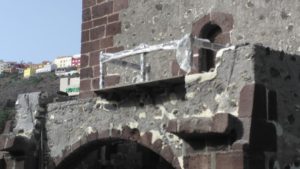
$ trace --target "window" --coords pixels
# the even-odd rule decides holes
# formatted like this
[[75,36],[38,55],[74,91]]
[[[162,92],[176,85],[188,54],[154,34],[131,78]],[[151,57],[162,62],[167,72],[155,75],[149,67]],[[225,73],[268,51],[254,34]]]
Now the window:
[[[199,58],[200,66],[200,71],[204,71],[206,72],[215,67],[215,57],[216,53],[214,51],[207,49],[201,49],[199,50],[200,60]],[[213,44],[215,41],[216,37],[222,34],[222,30],[220,26],[211,22],[210,22],[206,24],[202,29],[199,36],[200,38],[209,39]]]

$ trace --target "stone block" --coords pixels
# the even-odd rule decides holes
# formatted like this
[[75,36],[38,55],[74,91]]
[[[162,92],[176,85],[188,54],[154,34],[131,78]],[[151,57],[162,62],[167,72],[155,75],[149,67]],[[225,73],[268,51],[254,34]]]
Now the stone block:
[[254,101],[254,95],[255,85],[251,84],[253,85],[247,85],[243,87],[240,93],[239,107],[238,111],[239,117],[243,118],[244,117],[250,117],[252,116]]
[[110,137],[110,133],[109,130],[104,130],[106,131],[101,131],[99,132],[98,130],[98,138],[99,140],[106,139]]
[[90,98],[96,96],[96,94],[94,92],[90,91],[80,91],[79,98],[83,99],[88,98]]
[[179,121],[179,129],[178,133],[191,134],[198,134],[209,133],[211,132],[212,120],[211,118],[190,118],[188,119],[184,119]]
[[229,132],[232,127],[233,129],[234,122],[233,118],[234,118],[233,116],[227,113],[218,113],[220,114],[216,114],[213,118],[212,128],[212,132],[217,133],[224,133]]
[[165,129],[167,132],[173,133],[177,133],[178,132],[177,127],[178,129],[177,120],[169,120]]
[[87,31],[82,31],[81,34],[81,41],[82,43],[87,42],[90,40],[90,36],[89,38],[90,34],[89,36],[90,32],[89,30],[85,30]]
[[79,139],[78,141],[71,145],[71,150],[74,151],[78,149],[81,145],[81,141]]
[[166,161],[172,164],[172,162],[174,158],[174,154],[171,147],[170,146],[166,146],[161,150],[160,154]]
[[150,132],[145,132],[140,138],[139,142],[143,145],[147,147],[150,147],[152,139],[152,133]]
[[100,75],[100,66],[98,65],[94,66],[93,67],[93,77],[99,77]]
[[92,17],[95,18],[102,17],[106,15],[111,14],[113,11],[113,3],[114,2],[111,1],[107,2],[97,5],[92,8]]
[[113,37],[111,36],[109,37],[107,37],[100,40],[100,48],[102,49],[110,47],[114,46],[113,45]]
[[82,21],[85,22],[92,20],[91,19],[91,12],[90,8],[86,8],[88,9],[84,9],[82,13]]
[[219,12],[213,12],[210,14],[211,20],[211,22],[216,24],[220,26],[222,30],[222,32],[228,32],[233,29],[233,22],[234,24],[233,16],[230,14]]
[[113,14],[109,16],[108,17],[108,23],[115,22],[119,20],[119,15],[120,14],[116,13],[114,14]]
[[89,30],[91,31],[91,40],[99,39],[100,38],[104,37],[105,31],[105,26],[100,26],[98,27],[97,27],[93,29]]
[[92,79],[92,89],[95,90],[99,89],[99,78],[96,78]]
[[103,26],[107,24],[107,16],[104,17],[96,19],[93,20],[93,25],[94,27],[99,26]]
[[81,46],[81,54],[83,54],[87,53],[91,51],[91,42],[85,42],[87,43],[82,43]]
[[163,143],[162,145],[163,141],[160,139],[156,139],[158,140],[155,140],[153,144],[150,145],[152,146],[150,146],[153,151],[157,153],[161,153],[160,152],[162,148]]
[[94,141],[98,139],[98,132],[91,132],[91,133],[87,135],[87,138],[88,142]]
[[216,154],[216,169],[244,169],[244,153],[239,151],[235,152],[220,152]]
[[111,36],[121,33],[121,22],[113,22],[115,23],[107,24],[106,31],[106,36]]
[[81,55],[80,61],[81,65],[81,68],[84,68],[88,66],[89,64],[89,56],[87,55]]
[[119,11],[123,9],[124,9],[128,8],[129,4],[128,0],[114,0],[114,12]]
[[83,9],[88,8],[95,5],[96,4],[96,0],[83,0],[82,3],[83,1],[82,7],[83,5]]
[[91,78],[93,74],[92,68],[90,67],[86,67],[88,68],[84,68],[80,69],[80,79],[82,79]]
[[90,91],[91,89],[91,80],[89,79],[85,79],[87,80],[81,80],[80,83],[80,89],[81,93],[83,91]]
[[83,30],[87,30],[91,28],[92,28],[92,23],[94,22],[91,21],[87,21],[89,22],[83,22],[81,26],[82,28],[82,32]]
[[100,40],[97,40],[89,42],[91,43],[90,50],[89,52],[98,51],[100,48]]
[[205,24],[209,23],[210,21],[210,15],[206,15],[204,16],[198,20],[193,23],[192,28],[192,35],[198,37],[200,36],[201,31]]
[[185,156],[184,159],[184,168],[187,169],[211,169],[211,155],[209,154],[196,154],[198,155],[189,156]]
[[105,2],[105,0],[97,0],[97,4],[99,4],[103,2]]
[[100,52],[99,51],[95,51],[90,53],[90,58],[89,65],[92,66],[99,65],[99,56]]

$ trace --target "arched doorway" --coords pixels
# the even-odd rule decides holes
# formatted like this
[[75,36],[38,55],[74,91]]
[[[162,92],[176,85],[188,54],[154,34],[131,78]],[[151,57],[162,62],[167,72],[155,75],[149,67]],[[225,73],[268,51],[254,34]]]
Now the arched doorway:
[[[200,60],[200,65],[201,71],[205,71],[206,72],[215,67],[215,57],[216,53],[212,50],[206,49],[201,49],[199,50]],[[216,38],[222,34],[222,30],[220,26],[211,22],[210,22],[206,24],[202,29],[199,36],[201,38],[208,39],[213,43],[215,42]]]
[[74,151],[59,164],[55,169],[174,169],[174,167],[158,154],[136,142],[127,140],[119,139],[108,139],[106,140],[96,140],[88,143],[82,146]]

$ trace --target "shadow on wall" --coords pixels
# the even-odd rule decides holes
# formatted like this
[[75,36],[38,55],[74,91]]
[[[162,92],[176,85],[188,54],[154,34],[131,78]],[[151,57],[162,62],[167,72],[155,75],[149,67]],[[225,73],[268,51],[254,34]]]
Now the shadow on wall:
[[100,168],[109,169],[113,168],[132,169],[173,169],[172,165],[170,164],[164,159],[159,155],[147,148],[135,142],[126,140],[118,139],[108,139],[104,140],[98,140],[90,142],[82,146],[73,152],[66,158],[55,169],[89,169]]
[[[171,94],[169,93],[175,94],[176,98],[181,100],[185,100],[186,91],[184,75],[176,78],[171,81],[169,79],[143,84],[137,84],[128,86],[124,86],[110,89],[106,89],[95,92],[100,96],[110,101],[114,101],[119,102],[123,100],[127,101],[123,104],[118,106],[127,107],[134,107],[137,103],[141,107],[148,105],[152,105],[161,104],[168,101],[163,99],[162,95],[165,96]],[[118,105],[111,105],[116,109]],[[127,99],[130,98],[130,100]]]
[[300,68],[300,57],[298,56],[286,54],[284,52],[269,50],[271,49],[260,46],[254,46],[255,54],[254,58],[255,81],[257,85],[255,87],[255,92],[251,125],[250,143],[248,150],[251,156],[254,162],[250,162],[253,166],[250,168],[258,168],[260,163],[262,168],[263,166],[264,157],[271,169],[276,165],[278,165],[282,168],[290,168],[289,164],[293,163],[299,165],[300,154],[296,150],[300,148],[300,135],[299,131],[300,125],[299,102],[300,90],[299,92]]

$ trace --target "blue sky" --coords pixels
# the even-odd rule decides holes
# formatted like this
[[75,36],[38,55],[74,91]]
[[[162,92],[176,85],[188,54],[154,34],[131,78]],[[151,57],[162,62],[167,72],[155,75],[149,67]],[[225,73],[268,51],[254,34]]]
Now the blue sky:
[[55,57],[65,55],[71,55],[80,53],[81,23],[81,10],[82,0],[23,0],[19,1],[13,0],[0,0],[0,20],[1,24],[0,29],[0,60],[11,61],[19,61],[38,63],[44,60],[48,60],[52,61]]

